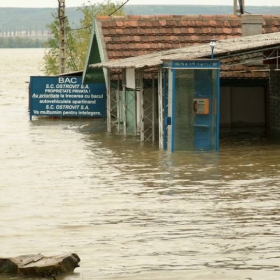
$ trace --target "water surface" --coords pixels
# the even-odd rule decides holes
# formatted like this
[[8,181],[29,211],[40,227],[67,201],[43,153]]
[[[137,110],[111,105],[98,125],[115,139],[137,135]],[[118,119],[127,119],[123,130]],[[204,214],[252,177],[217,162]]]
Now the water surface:
[[[63,280],[130,279],[206,280],[249,279],[259,280],[280,279],[280,235],[279,231],[280,209],[280,146],[261,138],[243,137],[239,139],[224,138],[221,142],[221,151],[217,153],[179,152],[170,154],[150,144],[141,145],[137,139],[107,134],[106,123],[101,119],[87,120],[35,119],[30,123],[28,109],[28,86],[29,76],[43,74],[40,70],[44,49],[0,49],[1,58],[0,155],[0,249],[2,257],[41,253],[48,256],[70,252],[76,252],[81,258],[80,268],[76,269],[74,274],[56,277]],[[0,280],[24,278],[0,275]]]

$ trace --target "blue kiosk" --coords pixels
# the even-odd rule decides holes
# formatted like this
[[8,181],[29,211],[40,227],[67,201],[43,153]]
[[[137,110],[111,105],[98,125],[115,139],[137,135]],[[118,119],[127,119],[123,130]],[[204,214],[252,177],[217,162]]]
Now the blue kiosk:
[[163,148],[170,151],[185,151],[189,150],[198,151],[219,151],[219,122],[220,100],[220,61],[213,59],[205,59],[203,60],[166,60],[163,64],[163,84],[162,88],[163,96],[162,104],[163,110],[163,127],[162,131],[163,143]]

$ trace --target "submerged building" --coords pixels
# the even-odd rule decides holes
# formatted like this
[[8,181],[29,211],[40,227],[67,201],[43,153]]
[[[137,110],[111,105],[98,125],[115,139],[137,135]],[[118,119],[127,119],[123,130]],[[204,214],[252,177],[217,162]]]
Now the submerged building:
[[[206,117],[201,114],[195,114],[192,108],[194,101],[203,102],[212,109],[208,112],[216,115],[210,134],[205,132],[206,127],[200,127],[201,135],[206,133],[210,137],[219,138],[220,130],[225,131],[232,128],[247,129],[255,129],[268,132],[272,135],[279,135],[280,121],[278,114],[278,98],[280,90],[278,66],[280,42],[279,38],[280,16],[245,15],[241,16],[232,15],[226,16],[181,16],[167,15],[165,16],[143,16],[97,17],[95,21],[86,65],[83,75],[84,81],[93,83],[102,80],[106,80],[107,90],[107,128],[109,132],[116,128],[119,133],[126,135],[139,135],[141,141],[159,141],[159,148],[180,149],[192,149],[196,145],[186,144],[196,140],[195,119]],[[182,86],[181,91],[185,88],[186,96],[179,97],[179,93],[175,91],[176,77],[172,75],[171,66],[179,62],[184,64],[186,69],[192,59],[198,61],[202,59],[206,63],[204,68],[194,67],[179,75],[187,76],[181,79]],[[219,82],[215,90],[217,98],[206,98],[204,93],[200,96],[195,85],[204,84],[206,79]],[[211,65],[213,57],[221,62],[217,73]],[[185,112],[180,119],[177,115],[180,125],[173,123],[175,115],[181,112]],[[217,150],[216,140],[211,140],[211,147]],[[214,50],[208,45],[214,38],[215,43]],[[175,109],[175,105],[184,104],[179,111]],[[176,132],[175,126],[180,130],[186,126],[186,131]],[[186,136],[182,141],[177,139],[179,134]],[[210,61],[208,69],[206,58]],[[174,96],[172,102],[170,96]]]

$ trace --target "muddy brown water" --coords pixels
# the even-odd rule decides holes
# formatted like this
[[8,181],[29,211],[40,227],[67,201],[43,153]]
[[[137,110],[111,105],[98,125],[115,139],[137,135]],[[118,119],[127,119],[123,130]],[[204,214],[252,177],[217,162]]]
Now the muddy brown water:
[[[10,257],[25,254],[43,254],[47,256],[69,252],[76,252],[81,258],[80,268],[76,269],[74,274],[57,277],[66,280],[126,279],[141,280],[156,279],[181,280],[273,279],[280,279],[280,145],[268,142],[262,137],[243,134],[241,138],[224,137],[221,141],[221,149],[219,153],[178,152],[170,154],[152,145],[140,145],[139,140],[106,133],[106,123],[102,120],[29,120],[28,109],[28,87],[29,75],[39,75],[44,49],[0,49],[1,58],[0,119],[0,257]],[[0,275],[0,280],[24,278]]]

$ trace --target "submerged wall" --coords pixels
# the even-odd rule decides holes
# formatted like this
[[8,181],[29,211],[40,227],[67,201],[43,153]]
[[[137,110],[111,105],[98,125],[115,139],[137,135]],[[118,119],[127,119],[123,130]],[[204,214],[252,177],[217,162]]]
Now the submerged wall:
[[269,131],[271,136],[276,138],[280,138],[280,71],[271,71],[270,73],[269,88]]
[[223,126],[239,127],[258,126],[266,126],[266,102],[265,91],[264,87],[221,87],[220,114],[220,125]]

